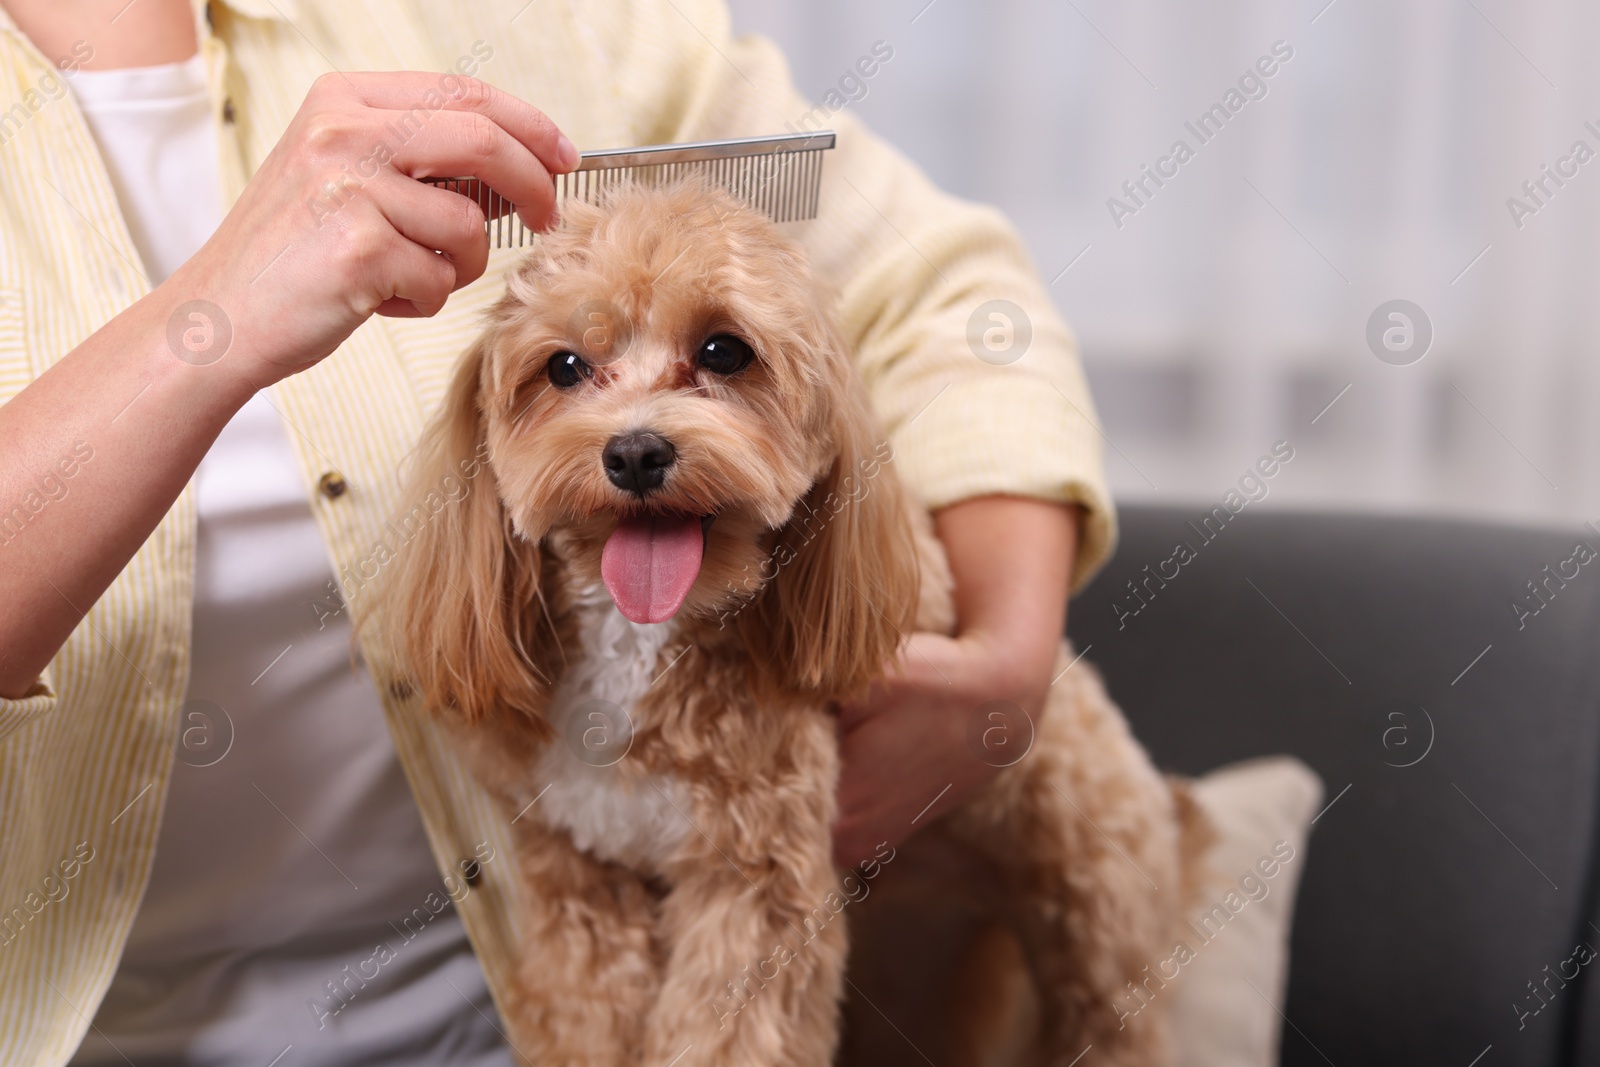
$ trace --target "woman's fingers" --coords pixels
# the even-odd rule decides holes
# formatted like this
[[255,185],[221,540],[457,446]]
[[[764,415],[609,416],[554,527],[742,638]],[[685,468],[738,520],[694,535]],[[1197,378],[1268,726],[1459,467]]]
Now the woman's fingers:
[[[477,177],[520,209],[526,222],[540,230],[552,222],[555,192],[550,170],[539,156],[488,117],[473,111],[439,111],[421,122],[405,142],[394,149],[392,167],[415,178],[466,176]],[[402,113],[389,112],[397,121]]]
[[428,250],[396,233],[372,258],[374,273],[371,290],[381,298],[373,312],[396,317],[430,317],[438,312],[456,286],[456,271],[453,263],[444,255]]
[[454,268],[454,289],[460,289],[482,275],[487,265],[488,245],[484,214],[477,204],[465,196],[442,188],[429,186],[400,175],[388,175],[384,180],[375,199],[379,209],[395,231],[424,250],[443,253]]
[[547,115],[525,102],[475,78],[412,72],[354,73],[342,79],[368,108],[411,113],[414,120],[438,112],[476,113],[493,122],[537,157],[549,173],[563,173],[578,165],[578,152]]

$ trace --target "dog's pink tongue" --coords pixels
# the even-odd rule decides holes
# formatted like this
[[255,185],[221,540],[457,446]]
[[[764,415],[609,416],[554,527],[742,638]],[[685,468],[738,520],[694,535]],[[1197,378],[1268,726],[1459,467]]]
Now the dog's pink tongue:
[[621,520],[603,548],[601,565],[602,577],[620,613],[636,623],[660,623],[677,614],[697,576],[704,550],[704,532],[700,518],[647,517]]

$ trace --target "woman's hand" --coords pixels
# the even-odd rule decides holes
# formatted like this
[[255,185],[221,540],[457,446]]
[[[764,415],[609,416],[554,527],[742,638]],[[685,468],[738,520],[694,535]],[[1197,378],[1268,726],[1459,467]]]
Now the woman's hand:
[[0,408],[0,503],[21,500],[75,447],[92,447],[94,460],[75,476],[72,491],[36,515],[0,555],[0,697],[21,697],[170,508],[222,428],[254,392],[325,357],[372,314],[427,315],[437,312],[451,292],[481,276],[488,258],[483,212],[463,196],[415,181],[421,177],[475,175],[519,206],[525,223],[538,230],[554,219],[552,172],[568,170],[578,161],[573,147],[540,111],[474,79],[418,73],[328,75],[319,82],[207,245],[165,282],[111,320]]
[[983,705],[1000,699],[1017,705],[1036,722],[1044,706],[1064,626],[1069,583],[1077,541],[1077,509],[1021,498],[987,497],[963,502],[935,513],[936,530],[947,551],[955,581],[958,633],[954,638],[932,633],[914,633],[898,656],[890,674],[861,700],[841,706],[841,770],[834,861],[849,868],[871,856],[879,842],[897,843],[968,798],[999,771],[969,744],[969,728]]
[[370,315],[427,316],[439,311],[449,294],[482,275],[489,253],[482,210],[464,196],[413,179],[476,175],[516,205],[528,226],[542,230],[555,219],[553,174],[570,170],[579,160],[575,147],[541,111],[476,79],[414,72],[326,75],[317,81],[284,134],[210,241],[163,286],[174,305],[198,298],[219,305],[232,327],[229,366],[257,390],[324,358]]

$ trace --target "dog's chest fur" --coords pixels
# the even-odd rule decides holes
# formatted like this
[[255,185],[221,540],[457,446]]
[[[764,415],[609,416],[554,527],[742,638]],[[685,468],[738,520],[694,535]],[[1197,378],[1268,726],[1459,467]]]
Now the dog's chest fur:
[[682,782],[669,776],[631,774],[624,766],[632,731],[640,725],[638,704],[662,669],[659,656],[677,629],[672,622],[651,625],[635,624],[620,614],[602,586],[580,591],[574,604],[580,638],[571,665],[554,692],[546,716],[556,735],[534,768],[534,790],[543,790],[533,810],[547,824],[567,830],[577,847],[601,859],[618,862],[635,869],[655,872],[677,848],[687,830],[688,794]]

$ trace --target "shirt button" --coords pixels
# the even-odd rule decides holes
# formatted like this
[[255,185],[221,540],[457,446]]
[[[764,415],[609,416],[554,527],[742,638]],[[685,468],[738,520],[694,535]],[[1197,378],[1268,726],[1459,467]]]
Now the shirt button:
[[222,109],[222,120],[229,125],[235,123],[235,109],[231,97],[224,99]]
[[328,471],[321,475],[318,484],[318,490],[326,498],[331,500],[342,496],[349,488],[343,475],[336,471]]

